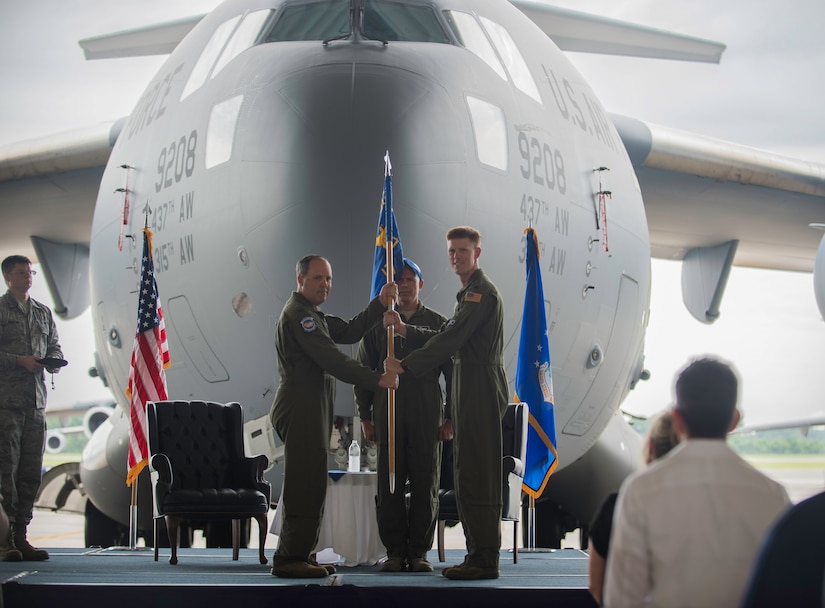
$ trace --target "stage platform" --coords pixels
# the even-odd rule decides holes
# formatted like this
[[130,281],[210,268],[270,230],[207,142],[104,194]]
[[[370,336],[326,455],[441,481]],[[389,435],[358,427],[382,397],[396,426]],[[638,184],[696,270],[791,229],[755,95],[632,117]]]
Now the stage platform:
[[[474,581],[451,581],[440,575],[443,567],[461,562],[465,551],[448,550],[444,564],[434,561],[435,573],[380,573],[378,566],[339,567],[337,573],[325,579],[281,579],[270,574],[270,567],[259,563],[256,549],[241,549],[239,561],[231,561],[231,549],[178,549],[179,564],[169,565],[169,549],[161,549],[158,563],[154,561],[152,549],[49,549],[51,558],[44,562],[0,562],[3,608],[67,607],[112,606],[116,608],[157,608],[269,606],[389,606],[393,608],[472,605],[477,607],[524,606],[596,606],[587,590],[587,554],[577,549],[565,549],[548,552],[520,553],[516,564],[510,551],[502,551],[500,577],[494,580]],[[433,550],[428,558],[438,560]]]

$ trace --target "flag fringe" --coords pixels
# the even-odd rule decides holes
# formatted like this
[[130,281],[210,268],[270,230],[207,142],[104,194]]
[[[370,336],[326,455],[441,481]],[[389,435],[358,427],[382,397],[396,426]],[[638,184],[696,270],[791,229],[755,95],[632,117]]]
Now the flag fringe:
[[126,479],[126,485],[131,486],[134,481],[136,481],[140,473],[148,464],[148,458],[144,458],[135,465],[128,471]]

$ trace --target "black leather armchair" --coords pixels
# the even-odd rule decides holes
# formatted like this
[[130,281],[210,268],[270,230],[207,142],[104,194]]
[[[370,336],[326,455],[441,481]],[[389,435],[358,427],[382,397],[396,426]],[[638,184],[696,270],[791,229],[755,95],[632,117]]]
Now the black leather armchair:
[[261,564],[268,563],[264,553],[271,490],[270,485],[262,476],[268,462],[266,456],[244,457],[242,407],[237,403],[224,404],[200,401],[164,401],[147,403],[150,461],[154,506],[154,560],[158,560],[158,518],[165,518],[171,551],[170,564],[176,564],[180,522],[186,520],[203,521],[232,520],[233,561],[238,559],[240,542],[240,520],[255,517],[259,528],[259,559]]
[[[522,485],[526,455],[528,424],[528,411],[526,403],[509,403],[502,422],[502,521],[514,521],[513,544],[514,563],[518,563],[518,523],[520,519]],[[444,534],[446,522],[459,520],[458,512],[454,490],[450,488],[439,490],[439,508],[437,530],[438,557],[440,562],[445,562],[444,543]]]

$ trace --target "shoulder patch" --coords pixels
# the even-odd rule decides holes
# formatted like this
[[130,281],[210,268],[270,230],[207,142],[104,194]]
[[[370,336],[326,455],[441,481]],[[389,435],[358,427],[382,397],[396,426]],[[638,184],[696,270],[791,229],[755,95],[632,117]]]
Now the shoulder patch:
[[314,331],[317,327],[314,317],[308,316],[301,320],[301,325],[302,329],[306,332],[310,332]]
[[477,292],[466,292],[464,299],[465,302],[472,302],[476,303],[481,302],[482,294]]

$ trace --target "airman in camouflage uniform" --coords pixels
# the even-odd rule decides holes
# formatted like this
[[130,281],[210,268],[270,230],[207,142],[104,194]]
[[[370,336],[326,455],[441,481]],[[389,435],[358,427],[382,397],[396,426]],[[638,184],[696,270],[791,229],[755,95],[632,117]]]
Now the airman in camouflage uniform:
[[24,256],[11,256],[2,261],[2,271],[9,290],[0,298],[0,491],[3,495],[2,504],[10,522],[11,530],[0,541],[0,561],[40,561],[48,559],[48,553],[29,544],[26,537],[26,529],[32,518],[34,501],[40,485],[46,428],[45,417],[46,395],[44,372],[47,368],[37,360],[45,357],[63,359],[57,331],[50,309],[28,296],[33,274],[30,260]]

